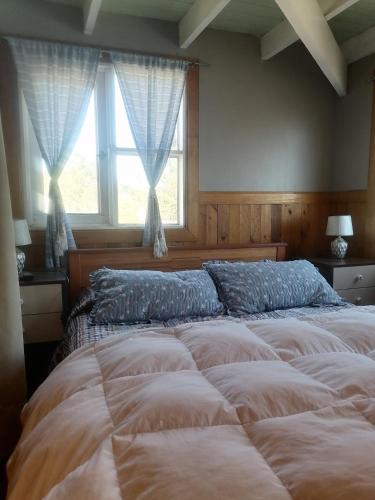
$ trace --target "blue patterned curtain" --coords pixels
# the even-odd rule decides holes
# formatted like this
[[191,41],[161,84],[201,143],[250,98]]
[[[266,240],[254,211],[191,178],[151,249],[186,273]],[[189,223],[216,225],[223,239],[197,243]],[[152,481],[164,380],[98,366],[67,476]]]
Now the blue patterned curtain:
[[190,63],[182,60],[174,60],[151,56],[111,52],[111,56],[116,72],[137,150],[142,161],[149,185],[149,192],[147,213],[143,241],[144,246],[153,245],[155,257],[161,257],[167,253],[167,247],[163,230],[156,191],[156,187],[166,165],[170,152],[177,121],[186,78],[186,72]]
[[74,238],[65,212],[58,182],[59,177],[72,151],[82,126],[95,82],[100,54],[99,49],[39,41],[9,38],[8,42],[12,50],[18,73],[18,79],[23,92],[38,143],[50,176],[49,197],[49,210],[47,218],[46,238],[45,247],[46,268],[57,268],[62,266],[65,251],[69,248],[75,248]]

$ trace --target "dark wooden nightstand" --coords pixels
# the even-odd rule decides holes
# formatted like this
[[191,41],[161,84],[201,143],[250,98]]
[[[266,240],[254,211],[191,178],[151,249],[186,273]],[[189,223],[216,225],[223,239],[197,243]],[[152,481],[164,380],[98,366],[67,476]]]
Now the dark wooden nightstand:
[[55,271],[33,271],[34,279],[29,281],[20,281],[20,291],[22,306],[22,315],[24,334],[25,361],[28,391],[29,398],[37,387],[41,384],[48,374],[48,369],[53,353],[63,336],[63,328],[67,313],[67,277],[63,272]]
[[331,258],[313,258],[308,260],[316,266],[329,283],[337,292],[343,298],[356,305],[368,305],[375,304],[375,260],[371,260],[358,258],[349,258],[340,260]]

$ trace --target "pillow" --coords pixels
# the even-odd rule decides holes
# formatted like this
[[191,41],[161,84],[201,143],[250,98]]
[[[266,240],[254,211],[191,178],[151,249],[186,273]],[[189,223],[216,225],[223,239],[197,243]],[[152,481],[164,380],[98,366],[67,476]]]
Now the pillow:
[[248,314],[302,306],[322,304],[342,305],[344,302],[312,264],[305,260],[279,262],[267,261],[257,262],[205,263],[204,266],[212,277],[218,289],[220,299],[225,305],[229,314],[242,313]]
[[146,322],[150,320],[166,320],[174,318],[179,318],[201,316],[212,316],[224,313],[224,305],[219,301],[216,288],[208,273],[204,270],[193,270],[177,272],[142,271],[113,270],[104,268],[90,274],[91,284],[96,296],[96,300],[90,315],[90,323],[97,324]]

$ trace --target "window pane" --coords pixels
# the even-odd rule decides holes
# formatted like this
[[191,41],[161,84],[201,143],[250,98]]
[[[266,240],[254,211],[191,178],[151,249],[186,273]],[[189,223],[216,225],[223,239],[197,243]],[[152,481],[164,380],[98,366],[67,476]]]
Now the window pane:
[[96,133],[95,108],[94,94],[91,99],[83,127],[74,149],[59,179],[59,184],[63,199],[66,212],[73,214],[99,214],[98,187],[97,154]]
[[[118,205],[118,220],[119,224],[137,225],[144,225],[145,221],[148,198],[148,184],[140,158],[135,155],[117,155],[117,162]],[[179,177],[178,172],[178,160],[175,158],[170,158],[157,187],[157,191],[162,220],[164,224],[178,224],[179,207],[178,184]]]
[[115,76],[115,113],[116,147],[123,148],[136,148],[134,141],[132,133],[130,127],[124,104],[118,82],[117,76]]
[[143,225],[145,221],[146,213],[148,189],[148,183],[139,156],[117,155],[117,173],[118,195],[118,224]]
[[173,139],[171,150],[178,151],[182,151],[183,147],[183,143],[184,117],[184,105],[185,97],[183,96],[180,107],[179,114]]
[[[135,149],[136,147],[133,137],[120,89],[117,77],[115,74],[115,128],[116,134],[115,138],[116,142],[116,147],[121,148],[126,148]],[[181,103],[179,114],[171,148],[173,150],[182,150],[183,140],[184,101],[184,98],[183,96]]]

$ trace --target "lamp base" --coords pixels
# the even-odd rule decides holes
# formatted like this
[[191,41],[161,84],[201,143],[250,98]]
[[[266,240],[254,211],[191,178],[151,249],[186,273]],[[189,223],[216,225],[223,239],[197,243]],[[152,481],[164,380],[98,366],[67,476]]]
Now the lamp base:
[[347,241],[345,240],[340,236],[339,236],[331,242],[331,251],[333,256],[338,259],[344,259],[347,253],[348,245]]
[[25,253],[17,247],[16,248],[16,259],[17,265],[18,275],[19,279],[22,275],[25,263]]

